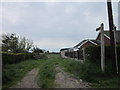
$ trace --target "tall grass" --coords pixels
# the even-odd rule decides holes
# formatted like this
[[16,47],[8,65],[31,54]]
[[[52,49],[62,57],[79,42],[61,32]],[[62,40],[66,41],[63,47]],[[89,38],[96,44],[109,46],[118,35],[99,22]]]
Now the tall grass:
[[25,74],[34,68],[38,67],[38,66],[44,62],[44,60],[26,60],[28,61],[24,61],[20,63],[16,64],[9,64],[4,66],[2,73],[2,79],[3,89],[7,88],[15,84],[16,84],[16,82],[20,80],[20,78],[21,80],[24,75],[25,77]]
[[69,59],[65,59],[61,58],[58,54],[49,54],[47,55],[48,59],[44,60],[30,60],[22,62],[18,64],[10,64],[5,66],[3,70],[3,87],[6,88],[14,84],[22,78],[27,72],[36,67],[39,67],[39,79],[38,77],[39,84],[41,88],[54,88],[55,86],[54,82],[56,73],[55,69],[56,65],[64,68],[64,71],[71,73],[80,78],[87,81],[92,83],[92,87],[102,87],[106,88],[106,87],[110,88],[114,88],[119,87],[118,83],[119,79],[117,76],[108,75],[110,74],[108,73],[105,74],[101,72],[100,66],[99,66],[95,64],[90,62],[91,61],[85,61],[87,62],[83,63],[73,60]]
[[84,79],[88,81],[94,81],[93,77],[97,77],[97,76],[101,75],[101,71],[96,65],[91,63],[88,61],[87,61],[83,63],[73,60],[67,59],[63,59],[65,60],[61,59],[59,62],[60,66],[64,67],[64,70],[68,72],[72,73],[80,78]]
[[41,88],[53,88],[54,86],[55,74],[57,73],[55,71],[56,59],[54,55],[48,55],[49,59],[44,62],[40,68],[39,75],[39,84]]
[[118,76],[114,76],[111,74],[109,73],[111,72],[102,73],[100,66],[101,65],[96,65],[96,64],[91,62],[88,60],[83,63],[73,60],[69,59],[64,59],[58,56],[56,57],[60,58],[56,61],[58,62],[60,66],[64,67],[64,70],[73,74],[76,76],[77,76],[82,79],[91,83],[92,83],[92,87],[111,88],[117,88],[119,87],[118,83],[120,79]]

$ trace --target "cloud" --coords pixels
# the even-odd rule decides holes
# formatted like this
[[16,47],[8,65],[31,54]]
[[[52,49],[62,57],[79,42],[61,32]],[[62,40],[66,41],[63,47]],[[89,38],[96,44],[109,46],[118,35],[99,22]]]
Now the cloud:
[[68,47],[73,47],[74,44],[76,44],[72,41],[65,39],[67,40],[58,38],[57,39],[53,38],[43,38],[38,41],[35,41],[34,44],[44,49],[45,48],[50,50],[53,51],[56,49],[57,49],[58,52],[61,48]]
[[77,7],[71,6],[73,5],[69,5],[65,7],[65,13],[70,15],[71,14],[75,14],[73,13],[78,12]]
[[78,43],[82,40],[87,39],[95,39],[97,35],[97,33],[95,30],[103,21],[105,24],[105,28],[108,29],[107,26],[108,26],[107,19],[106,3],[83,3],[63,2],[51,2],[53,3],[47,2],[34,2],[28,3],[30,2],[18,3],[13,2],[15,3],[10,2],[12,3],[3,3],[3,9],[2,7],[3,12],[2,12],[4,16],[2,18],[3,22],[2,23],[4,32],[12,33],[16,33],[18,35],[24,36],[27,38],[34,40],[35,44],[38,45],[40,46],[38,47],[48,48],[52,50],[58,50],[62,47],[70,47]]
[[118,28],[120,31],[120,1],[118,4]]
[[[106,2],[106,0],[2,0],[2,2]],[[119,0],[111,0],[114,2],[119,2]]]
[[25,9],[28,7],[28,4],[22,3],[23,2],[19,3],[15,2],[17,3],[2,3],[2,11],[3,19],[8,23],[14,24],[14,25],[22,21],[26,11]]

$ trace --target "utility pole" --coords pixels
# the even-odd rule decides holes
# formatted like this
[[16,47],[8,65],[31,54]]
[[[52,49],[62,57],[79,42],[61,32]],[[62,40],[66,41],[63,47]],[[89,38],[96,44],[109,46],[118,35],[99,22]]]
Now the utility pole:
[[103,72],[105,72],[105,50],[104,37],[104,24],[102,22],[101,27],[101,67]]
[[104,37],[104,24],[102,23],[100,27],[96,29],[96,31],[101,30],[101,69],[104,74],[105,70],[105,50]]
[[114,25],[113,21],[112,8],[111,0],[107,0],[108,16],[109,22],[110,38],[110,43],[111,49],[112,63],[112,71],[115,75],[117,73],[116,66],[117,65],[116,62],[115,47],[115,43],[114,34]]
[[118,61],[117,55],[116,42],[117,41],[116,38],[116,26],[114,24],[114,32],[115,44],[115,49],[116,61],[116,67],[117,73],[117,75],[119,70],[118,69],[118,63],[117,59]]

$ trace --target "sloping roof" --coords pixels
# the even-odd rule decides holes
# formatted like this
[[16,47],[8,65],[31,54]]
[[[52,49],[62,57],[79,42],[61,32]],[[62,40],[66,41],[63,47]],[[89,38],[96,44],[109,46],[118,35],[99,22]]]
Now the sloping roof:
[[93,42],[97,44],[98,45],[102,44],[101,43],[100,41],[96,40],[90,40]]
[[[116,30],[115,34],[116,36],[116,42],[119,43],[120,43],[120,30]],[[104,34],[108,36],[110,39],[110,35],[109,31],[104,31]]]
[[88,40],[84,40],[82,41],[73,47],[76,48],[78,47],[84,42]]
[[104,31],[104,34],[108,36],[109,38],[110,36],[110,35],[109,31]]
[[70,49],[71,48],[64,48],[62,49],[59,50],[62,51]]
[[[109,31],[104,31],[104,36],[108,38],[109,39],[110,39],[110,35]],[[100,31],[96,39],[97,40],[101,33],[101,31]]]
[[88,40],[84,40],[75,46],[73,47],[75,48],[79,48],[84,44],[88,42],[89,42],[95,45],[100,45],[100,41],[87,39]]
[[[108,36],[109,37],[110,37],[110,33],[107,29],[105,32],[104,30],[104,34]],[[120,36],[120,30],[116,30],[116,35],[118,35],[119,34]]]

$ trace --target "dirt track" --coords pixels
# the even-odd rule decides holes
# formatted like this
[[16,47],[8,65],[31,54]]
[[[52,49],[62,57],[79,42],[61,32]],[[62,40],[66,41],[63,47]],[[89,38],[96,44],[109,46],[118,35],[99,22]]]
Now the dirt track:
[[[57,73],[56,72],[55,83],[55,88],[89,88],[90,87],[88,83],[84,81],[82,81],[82,80],[75,77],[74,76],[74,75],[68,73],[63,71],[63,69],[59,67],[56,67],[55,69]],[[34,69],[32,70],[27,74],[26,75],[24,78],[15,85],[10,88],[40,88],[37,83],[37,79],[39,79],[37,77],[38,73],[38,69]]]
[[13,88],[39,88],[38,84],[37,83],[37,79],[38,69],[35,69],[31,70],[28,74],[27,73],[25,77],[14,86],[10,87]]
[[88,83],[83,81],[80,79],[74,77],[73,75],[63,71],[60,67],[56,67],[56,71],[57,71],[55,83],[56,88],[86,88],[90,87]]

